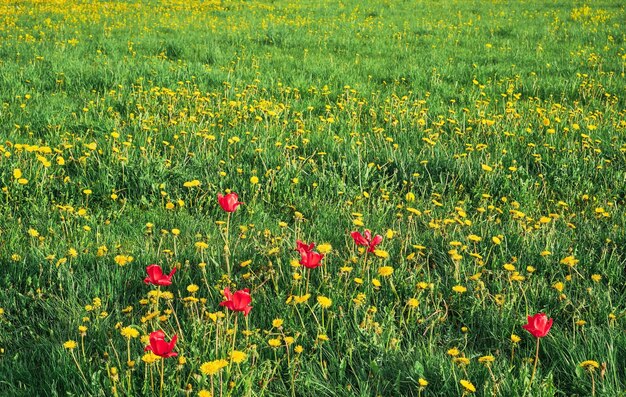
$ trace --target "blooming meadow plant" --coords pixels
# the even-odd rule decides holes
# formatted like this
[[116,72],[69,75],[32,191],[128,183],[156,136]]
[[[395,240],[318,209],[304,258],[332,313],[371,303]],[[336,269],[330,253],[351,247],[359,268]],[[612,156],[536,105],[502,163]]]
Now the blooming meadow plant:
[[171,0],[127,1],[0,1],[0,265],[0,395],[223,396],[305,396],[620,395],[626,388],[621,346],[626,346],[624,292],[626,221],[623,183],[626,166],[624,6],[617,0],[581,4],[559,0],[524,2],[384,2],[348,0],[339,2]]

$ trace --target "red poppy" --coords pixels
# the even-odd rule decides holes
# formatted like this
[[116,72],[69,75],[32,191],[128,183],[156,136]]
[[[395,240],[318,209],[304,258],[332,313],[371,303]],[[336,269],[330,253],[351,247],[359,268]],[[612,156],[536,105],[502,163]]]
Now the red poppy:
[[307,268],[312,269],[321,266],[321,261],[325,255],[320,253],[312,251],[308,252],[301,252],[301,259],[299,263],[303,266]]
[[360,246],[368,246],[368,252],[373,252],[377,246],[382,242],[383,238],[381,235],[376,235],[372,240],[371,231],[366,229],[364,232],[364,235],[357,231],[352,232],[351,235],[356,244]]
[[315,243],[311,242],[313,243],[308,244],[308,245],[300,240],[297,240],[296,243],[297,244],[296,251],[297,251],[301,254],[312,252],[313,248],[315,247]]
[[252,308],[250,305],[251,301],[251,297],[248,288],[236,291],[235,293],[231,293],[229,288],[227,286],[222,293],[227,300],[220,302],[220,306],[224,306],[230,310],[235,311],[243,312],[246,317]]
[[532,316],[528,316],[528,323],[522,327],[525,329],[537,338],[541,338],[546,336],[550,329],[553,323],[553,319],[548,319],[545,313],[538,313]]
[[177,335],[173,336],[170,342],[165,342],[165,335],[163,331],[159,330],[160,331],[155,331],[150,334],[150,344],[145,347],[144,351],[152,351],[156,355],[165,358],[174,357],[178,355],[176,352],[173,352],[177,339]]
[[154,264],[147,266],[146,270],[148,275],[149,276],[144,279],[144,283],[148,284],[152,284],[160,286],[168,286],[172,284],[171,279],[175,273],[177,269],[176,267],[173,268],[169,275],[164,275],[161,266]]
[[240,204],[244,204],[238,201],[238,195],[235,193],[231,193],[223,195],[219,192],[217,196],[218,197],[218,201],[223,210],[227,212],[234,212]]

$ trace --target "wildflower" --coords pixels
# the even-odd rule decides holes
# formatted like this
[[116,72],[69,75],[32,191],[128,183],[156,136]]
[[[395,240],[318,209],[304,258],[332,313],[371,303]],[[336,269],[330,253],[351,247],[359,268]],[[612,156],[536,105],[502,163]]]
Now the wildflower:
[[325,255],[312,251],[311,252],[301,253],[301,259],[299,263],[303,266],[307,268],[312,269],[321,266],[321,261]]
[[587,360],[580,363],[580,367],[584,368],[589,371],[593,371],[595,369],[599,369],[600,367],[599,363],[597,361],[591,360]]
[[512,334],[510,338],[512,342],[513,343],[515,344],[520,342],[521,340],[521,338],[515,334]]
[[199,391],[198,392],[197,396],[200,397],[212,397],[212,394],[208,391],[204,389],[203,389]]
[[387,277],[393,274],[394,270],[393,267],[389,266],[383,266],[378,269],[378,274],[382,277]]
[[296,251],[298,251],[301,255],[312,252],[313,248],[315,247],[315,243],[313,242],[309,244],[307,244],[301,241],[302,240],[297,240],[296,243]]
[[318,304],[322,307],[322,308],[327,309],[332,305],[332,301],[331,299],[324,296],[318,296],[317,299]]
[[229,288],[227,286],[222,293],[227,300],[220,302],[219,306],[223,306],[233,311],[244,312],[244,316],[247,316],[252,308],[250,305],[251,301],[251,297],[248,288],[236,291],[235,293],[231,293]]
[[268,345],[271,347],[276,348],[280,346],[281,346],[281,342],[279,338],[273,338],[268,340]]
[[525,329],[537,338],[541,338],[546,336],[550,329],[553,323],[553,319],[549,319],[544,313],[539,313],[532,316],[528,316],[527,324],[522,327]]
[[223,210],[227,212],[234,212],[240,204],[244,204],[238,201],[238,195],[235,193],[230,193],[225,196],[218,192],[217,198],[218,196],[218,201]]
[[231,361],[237,364],[239,364],[243,362],[247,359],[247,354],[241,351],[240,351],[235,350],[231,351],[230,356]]
[[371,231],[366,229],[363,235],[357,231],[353,231],[351,234],[352,237],[357,246],[368,246],[367,252],[374,252],[377,245],[381,244],[383,237],[380,235],[376,235],[373,239],[371,235]]
[[173,336],[170,342],[165,342],[165,335],[163,331],[159,330],[160,331],[155,331],[150,334],[149,345],[143,351],[151,351],[156,355],[163,358],[174,357],[178,355],[176,352],[173,352],[177,339],[177,335]]
[[461,386],[463,387],[466,392],[473,393],[477,390],[476,389],[475,387],[470,381],[462,379],[460,382]]
[[494,361],[495,361],[495,357],[491,355],[485,355],[487,356],[482,356],[478,358],[478,362],[481,363],[488,364]]
[[318,250],[320,253],[325,255],[331,252],[332,251],[332,247],[331,244],[327,243],[323,243],[318,246]]
[[281,319],[274,319],[272,322],[272,326],[275,328],[280,328],[283,324],[283,320]]
[[161,286],[168,286],[172,284],[171,279],[177,270],[176,266],[173,268],[169,275],[164,275],[162,269],[159,265],[153,264],[147,267],[146,269],[148,276],[144,279],[144,283],[156,285]]
[[63,345],[64,348],[70,350],[74,349],[77,347],[77,343],[76,342],[72,340],[67,340]]
[[121,329],[121,335],[127,338],[127,339],[136,338],[139,336],[139,331],[136,329],[132,327],[125,327]]
[[459,285],[457,285],[452,288],[453,291],[458,293],[461,294],[467,291],[467,288],[463,286]]
[[203,363],[200,367],[200,371],[205,375],[212,376],[218,373],[223,368],[227,366],[228,366],[228,362],[226,360],[222,359],[218,359],[210,362],[207,362]]
[[297,345],[294,349],[294,352],[298,354],[302,353],[304,349],[301,345]]
[[423,388],[429,385],[428,381],[422,378],[419,378],[418,381],[419,386]]

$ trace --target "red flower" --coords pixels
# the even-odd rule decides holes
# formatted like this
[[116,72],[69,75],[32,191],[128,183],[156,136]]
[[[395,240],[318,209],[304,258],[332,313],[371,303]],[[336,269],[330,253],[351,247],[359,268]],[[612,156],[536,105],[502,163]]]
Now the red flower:
[[368,252],[373,252],[377,246],[381,243],[383,239],[381,235],[376,235],[372,240],[371,231],[366,229],[363,236],[360,232],[356,231],[352,232],[351,235],[356,244],[360,246],[368,246]]
[[238,201],[238,195],[235,193],[230,193],[225,195],[225,196],[218,192],[217,198],[218,196],[218,201],[223,210],[227,212],[234,212],[237,208],[242,203]]
[[311,253],[315,245],[313,242],[307,245],[307,244],[297,239],[296,244],[297,244],[296,251],[298,251],[300,254]]
[[165,335],[163,331],[159,330],[160,331],[155,331],[150,334],[150,344],[145,347],[144,351],[152,351],[156,355],[165,358],[174,357],[178,355],[176,352],[173,352],[177,339],[177,335],[173,336],[170,342],[165,342]]
[[149,276],[144,279],[144,283],[148,284],[152,284],[160,286],[168,286],[172,284],[171,279],[175,273],[177,269],[176,267],[173,268],[169,275],[164,275],[161,266],[154,264],[147,266],[146,270],[148,275]]
[[537,338],[541,338],[546,336],[550,329],[553,323],[553,319],[548,319],[545,313],[538,313],[533,316],[528,316],[528,323],[522,327],[525,329]]
[[301,252],[301,259],[299,263],[303,266],[307,268],[312,269],[321,266],[321,261],[325,255],[312,251],[307,252]]
[[235,311],[243,312],[246,317],[252,308],[250,305],[251,301],[251,297],[248,288],[231,293],[229,288],[227,286],[222,293],[227,300],[220,302],[220,306],[224,306],[230,310]]

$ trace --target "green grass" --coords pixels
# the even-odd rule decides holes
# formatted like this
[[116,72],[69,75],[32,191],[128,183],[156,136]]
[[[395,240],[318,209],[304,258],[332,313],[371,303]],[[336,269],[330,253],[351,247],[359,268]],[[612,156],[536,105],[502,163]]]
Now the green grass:
[[[463,395],[460,379],[472,381],[477,395],[532,396],[591,395],[591,374],[578,365],[588,359],[607,366],[593,373],[596,395],[617,396],[626,394],[625,278],[626,120],[624,6],[618,1],[575,2],[565,1],[346,1],[339,3],[311,1],[77,1],[23,2],[0,1],[0,265],[0,395],[115,395],[159,395],[159,367],[141,362],[145,341],[131,340],[132,370],[126,362],[127,345],[120,328],[135,325],[144,336],[157,329],[180,336],[176,349],[187,361],[165,360],[165,395],[195,395],[212,384],[199,370],[202,363],[229,357],[233,315],[215,322],[208,315],[219,311],[223,287],[252,289],[247,337],[240,315],[235,347],[248,355],[246,362],[225,368],[214,380],[214,395],[378,396]],[[141,302],[153,288],[144,284],[145,266],[155,263],[180,270],[173,276],[171,310],[166,319],[141,320],[157,303]],[[308,273],[292,265],[296,240],[332,244],[323,266],[311,271],[306,304],[286,304],[290,295],[305,295]],[[523,328],[526,316],[543,311],[554,319],[554,327],[542,341],[537,375],[530,384],[535,341]],[[215,197],[229,188],[245,203],[232,215],[230,233],[232,275],[225,277],[224,214]],[[369,274],[349,232],[366,228],[386,237],[380,246],[390,257],[368,256]],[[447,352],[456,346],[471,364],[459,368]],[[184,301],[189,284],[199,285],[197,304]],[[393,266],[393,276],[375,276],[379,266]],[[492,374],[477,358],[493,354]],[[315,301],[320,294],[333,300],[325,311]],[[571,268],[560,261],[572,255],[580,262]],[[78,326],[87,326],[83,353]],[[62,346],[69,339],[79,343],[71,352]],[[271,348],[267,341],[279,337],[283,346]],[[276,318],[284,320],[281,331],[271,325]],[[406,305],[412,297],[420,302],[413,310]],[[102,306],[86,310],[97,296]],[[463,294],[452,291],[457,284],[468,288]],[[510,334],[520,335],[521,341],[513,346]],[[200,187],[183,187],[194,179]],[[511,280],[515,270],[524,280]],[[430,384],[420,390],[420,377]],[[131,263],[117,264],[130,254]],[[195,242],[209,244],[202,252]],[[286,347],[284,337],[296,338]]]

